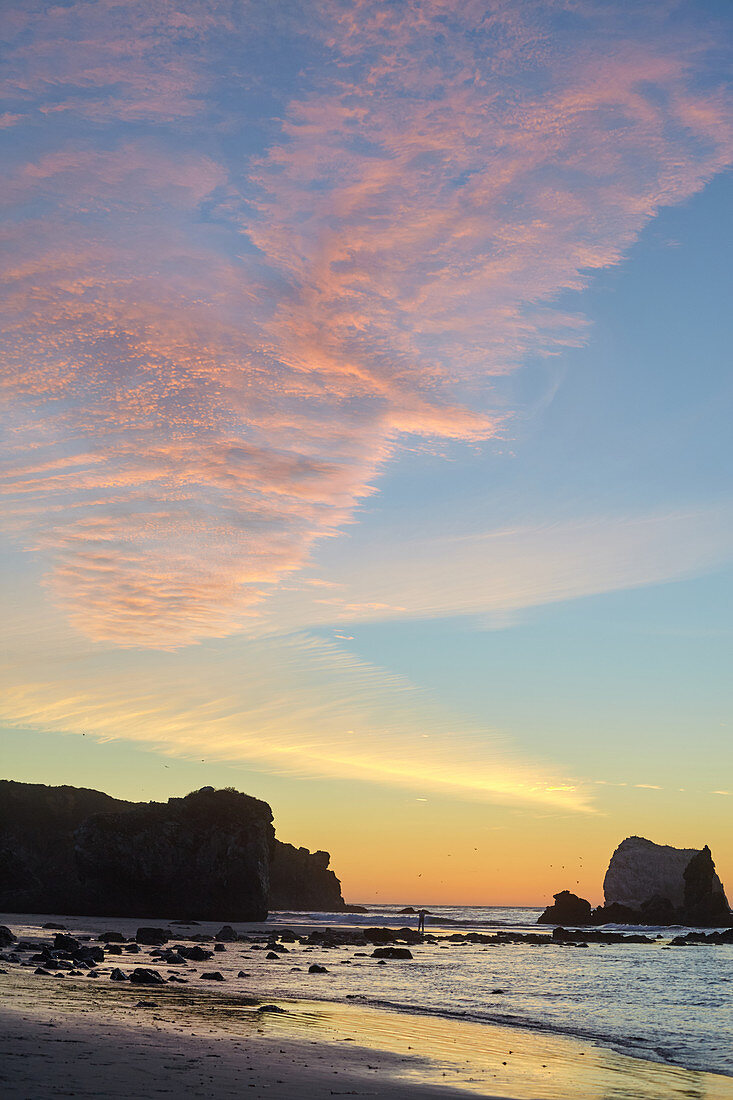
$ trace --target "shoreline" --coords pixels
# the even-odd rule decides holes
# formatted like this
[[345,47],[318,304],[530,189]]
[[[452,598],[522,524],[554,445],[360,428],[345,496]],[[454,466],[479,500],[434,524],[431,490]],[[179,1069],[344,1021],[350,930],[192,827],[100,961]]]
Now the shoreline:
[[293,1096],[309,1100],[331,1095],[385,1096],[392,1100],[433,1096],[451,1100],[472,1095],[510,1100],[598,1100],[611,1094],[634,1096],[635,1100],[666,1100],[694,1096],[700,1100],[732,1100],[733,1079],[622,1054],[588,1041],[495,1024],[477,1023],[326,1000],[275,998],[278,1012],[260,1011],[267,997],[238,995],[195,987],[133,987],[14,971],[0,976],[0,1084],[4,1095],[15,1099],[67,1095],[138,1100],[167,1092],[226,1100],[242,1094],[286,1100]]

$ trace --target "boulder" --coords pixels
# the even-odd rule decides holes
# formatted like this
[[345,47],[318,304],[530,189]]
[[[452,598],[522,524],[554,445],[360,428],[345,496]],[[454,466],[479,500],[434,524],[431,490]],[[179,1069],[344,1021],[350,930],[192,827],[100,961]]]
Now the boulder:
[[564,890],[554,895],[554,905],[547,907],[538,919],[538,923],[582,925],[591,923],[592,908],[589,902],[566,890]]
[[165,984],[163,978],[158,971],[150,968],[135,968],[130,976],[130,981],[134,984]]
[[224,925],[215,936],[215,940],[221,943],[230,943],[237,942],[238,938],[237,934],[230,925]]
[[81,945],[78,939],[70,935],[59,933],[54,938],[54,949],[71,953],[75,953],[79,951]]
[[409,948],[394,947],[376,948],[372,953],[372,958],[389,959],[403,959],[410,960],[414,958]]
[[16,942],[17,938],[11,930],[11,929],[4,925],[0,925],[0,948],[5,948]]
[[141,927],[137,929],[135,938],[137,943],[150,946],[159,946],[168,942],[170,938],[169,934],[165,929],[157,927]]

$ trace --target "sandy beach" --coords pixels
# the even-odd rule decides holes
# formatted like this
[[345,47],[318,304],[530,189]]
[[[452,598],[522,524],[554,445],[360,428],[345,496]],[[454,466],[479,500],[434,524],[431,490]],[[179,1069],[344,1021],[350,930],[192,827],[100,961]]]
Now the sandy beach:
[[731,1100],[733,1079],[631,1058],[571,1039],[527,1031],[305,1000],[277,1001],[278,1012],[263,1007],[267,1001],[208,989],[172,987],[145,988],[74,977],[38,976],[27,970],[8,968],[0,977],[0,1091],[15,1100],[55,1096],[142,1099],[160,1094],[223,1098],[247,1095],[278,1099],[347,1096],[402,1098],[478,1096],[520,1100],[611,1100],[668,1100],[685,1097],[700,1100]]

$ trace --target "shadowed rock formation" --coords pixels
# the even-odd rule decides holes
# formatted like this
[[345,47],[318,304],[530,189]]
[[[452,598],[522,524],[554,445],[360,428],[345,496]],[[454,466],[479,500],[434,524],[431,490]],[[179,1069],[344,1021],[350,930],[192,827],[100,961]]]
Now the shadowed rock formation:
[[274,910],[303,910],[337,912],[345,909],[339,880],[333,871],[329,870],[330,854],[324,851],[311,852],[304,848],[297,848],[290,844],[276,841],[270,868],[270,908]]
[[591,915],[592,909],[589,902],[568,891],[564,890],[554,895],[555,903],[544,911],[538,919],[538,923],[583,925],[591,923]]
[[107,913],[123,916],[165,914],[201,919],[244,921],[266,919],[268,907],[270,847],[274,838],[271,809],[266,803],[234,791],[203,789],[180,799],[172,798],[165,804],[150,803],[124,812],[99,814],[84,821],[74,833],[74,857],[83,892],[86,913],[99,914],[101,904]]
[[57,912],[82,915],[206,919],[241,921],[265,919],[270,905],[270,878],[272,870],[274,887],[273,908],[338,910],[344,908],[339,881],[328,868],[329,856],[324,852],[312,853],[275,840],[270,807],[264,802],[232,790],[204,789],[166,803],[131,803],[92,790],[0,781],[0,912]]

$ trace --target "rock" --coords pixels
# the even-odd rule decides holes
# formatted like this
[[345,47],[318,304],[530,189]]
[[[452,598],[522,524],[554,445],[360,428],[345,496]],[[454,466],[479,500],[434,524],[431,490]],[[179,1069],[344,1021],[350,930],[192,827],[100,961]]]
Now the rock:
[[263,920],[267,917],[271,848],[274,838],[271,810],[266,803],[234,791],[206,789],[163,803],[136,804],[114,799],[98,791],[0,781],[0,912],[61,912],[88,916],[173,917],[178,919]]
[[273,1004],[265,1004],[260,1006],[255,1010],[259,1013],[286,1014],[287,1011],[278,1006]]
[[154,927],[141,927],[137,929],[135,938],[137,943],[150,946],[157,946],[165,944],[169,942],[170,936],[166,929]]
[[399,912],[401,915],[414,914],[418,911],[411,906],[407,906],[407,907],[400,909]]
[[280,956],[273,951],[269,951],[265,957],[268,960],[279,960]]
[[410,949],[397,947],[383,947],[374,949],[371,957],[383,959],[414,959]]
[[709,847],[705,845],[702,850],[695,854],[689,862],[683,874],[684,882],[684,894],[683,907],[686,923],[693,925],[725,927],[731,923],[731,912],[720,880],[715,872],[715,867]]
[[[385,945],[398,942],[410,944],[421,944],[424,940],[423,935],[414,929],[405,927],[398,929],[393,929],[382,927],[372,927],[359,930],[366,941],[378,945]],[[357,939],[351,939],[351,943],[358,943]]]
[[590,924],[592,910],[589,902],[566,890],[554,895],[555,901],[554,905],[547,907],[538,919],[538,923],[555,924]]
[[100,934],[98,937],[99,942],[121,944],[126,942],[127,938],[121,933],[117,931],[107,931]]
[[309,966],[308,971],[310,973],[316,974],[327,973],[327,968],[318,964],[314,963]]
[[110,980],[115,981],[127,981],[127,976],[125,972],[118,968],[114,968],[111,972],[110,976]]
[[42,975],[47,976],[51,976],[49,970],[46,969],[39,966],[34,970],[34,974]]
[[204,961],[212,958],[214,953],[198,945],[192,947],[188,947],[181,945],[177,945],[176,949],[179,955],[185,959],[193,961]]
[[219,981],[225,981],[224,977],[221,973],[217,971],[218,972],[206,972],[201,974],[200,978],[204,980]]
[[130,981],[134,984],[164,984],[164,980],[158,971],[150,968],[135,968],[130,976]]
[[223,943],[214,943],[214,952],[221,953],[226,951],[226,945]]
[[329,870],[330,854],[324,851],[311,852],[305,847],[300,848],[275,840],[270,871],[269,908],[275,910],[342,912],[345,908],[340,882],[333,871]]
[[80,941],[74,937],[63,933],[59,933],[54,938],[54,949],[71,953],[77,953],[81,947]]
[[230,943],[237,942],[238,938],[237,934],[230,925],[225,925],[216,933],[215,938],[218,941],[222,943]]
[[368,908],[362,905],[356,904],[345,904],[342,911],[344,912],[356,914],[365,914],[369,912]]
[[52,922],[48,922],[43,924],[42,928],[45,930],[51,930],[66,931],[67,929],[65,925]]
[[619,924],[624,925],[640,923],[641,911],[633,909],[625,905],[618,903],[613,903],[610,905],[596,908],[593,912],[592,919],[592,923],[597,924]]
[[[329,867],[330,855],[275,841],[270,806],[237,791],[206,788],[164,803],[136,803],[119,800],[91,789],[0,781],[0,912],[60,912],[88,916],[126,916],[152,920],[171,917],[191,925],[197,920],[259,921],[267,918],[271,875],[273,906],[296,909],[346,911],[338,880]],[[365,911],[363,907],[351,906],[350,912]]]
[[731,922],[731,914],[721,881],[716,873],[710,850],[706,845],[702,850],[682,849],[656,844],[642,837],[630,837],[623,841],[612,855],[604,881],[605,906],[598,913],[598,917],[608,922],[614,906],[624,906],[633,913],[625,918],[631,923],[725,926]]
[[11,930],[11,929],[4,925],[0,925],[0,948],[5,948],[16,942],[17,938]]
[[555,895],[555,905],[546,909],[539,919],[539,923],[596,925],[605,924],[668,926],[672,925],[722,927],[729,925],[733,918],[722,885],[716,873],[710,850],[682,849],[659,845],[640,837],[630,837],[623,841],[613,853],[604,881],[605,905],[591,911],[587,902],[566,891]]

